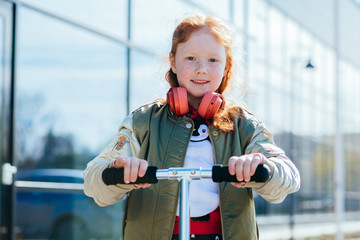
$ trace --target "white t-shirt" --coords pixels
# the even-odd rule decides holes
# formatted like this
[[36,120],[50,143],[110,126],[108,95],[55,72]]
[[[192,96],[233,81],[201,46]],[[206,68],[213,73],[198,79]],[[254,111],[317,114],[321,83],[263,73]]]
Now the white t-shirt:
[[[212,181],[212,179],[203,179],[199,180],[192,180],[190,184],[189,195],[190,217],[197,217],[205,215],[213,211],[218,207],[219,203],[218,187],[217,184]],[[199,125],[194,119],[195,124],[195,128],[188,147],[185,159],[184,168],[198,168],[200,167],[210,169],[214,164],[214,158],[212,146],[209,139],[207,126],[204,124]],[[177,216],[179,216],[179,207],[178,205]]]

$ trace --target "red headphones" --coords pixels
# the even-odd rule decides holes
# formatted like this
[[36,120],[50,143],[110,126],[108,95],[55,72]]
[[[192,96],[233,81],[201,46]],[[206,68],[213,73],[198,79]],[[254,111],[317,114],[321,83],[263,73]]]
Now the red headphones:
[[[221,94],[213,92],[207,92],[203,97],[198,109],[198,114],[206,119],[210,119],[213,118],[217,111],[225,104],[225,100]],[[180,87],[170,88],[167,94],[167,102],[170,106],[172,112],[177,115],[183,115],[189,112],[186,88]]]

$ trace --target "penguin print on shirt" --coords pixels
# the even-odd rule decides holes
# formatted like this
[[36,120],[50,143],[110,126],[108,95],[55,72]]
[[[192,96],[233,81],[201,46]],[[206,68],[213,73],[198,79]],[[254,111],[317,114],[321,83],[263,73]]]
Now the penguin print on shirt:
[[195,124],[194,130],[192,134],[192,136],[190,140],[192,142],[199,142],[207,140],[209,141],[208,130],[207,126],[205,122],[206,121],[198,121],[194,120],[194,124]]
[[[211,169],[214,164],[214,158],[212,146],[210,139],[207,125],[204,119],[192,119],[194,123],[194,128],[188,147],[185,159],[184,166],[186,168],[196,168]],[[190,206],[190,217],[196,217],[203,216],[216,209],[219,204],[219,201],[217,184],[210,179],[204,179],[198,180],[191,181],[190,188],[189,200]],[[179,215],[179,208],[176,214]]]

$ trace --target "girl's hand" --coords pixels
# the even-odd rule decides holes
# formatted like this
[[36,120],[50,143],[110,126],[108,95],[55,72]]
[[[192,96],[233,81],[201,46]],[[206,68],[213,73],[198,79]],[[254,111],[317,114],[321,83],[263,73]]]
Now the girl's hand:
[[[137,179],[137,177],[143,177],[145,174],[148,167],[148,163],[146,160],[140,159],[133,157],[118,157],[113,163],[113,167],[118,168],[124,168],[124,182],[128,184],[131,182],[135,182]],[[151,184],[145,183],[141,184],[134,184],[135,187],[140,188],[146,188],[150,186],[151,186]]]
[[251,176],[253,176],[258,165],[264,163],[265,156],[263,154],[257,153],[253,153],[255,154],[251,154],[240,156],[241,157],[234,156],[229,159],[229,172],[232,176],[236,174],[237,181],[242,181],[238,183],[230,183],[233,185],[238,188],[243,186],[248,182],[250,181]]

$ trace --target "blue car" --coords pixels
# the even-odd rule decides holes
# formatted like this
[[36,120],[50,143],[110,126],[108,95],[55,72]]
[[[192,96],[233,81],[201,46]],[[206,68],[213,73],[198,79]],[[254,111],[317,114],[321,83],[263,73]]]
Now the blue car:
[[38,169],[32,170],[21,171],[17,174],[16,189],[15,235],[17,239],[60,239],[65,240],[74,239],[78,240],[85,239],[121,239],[122,229],[122,223],[124,211],[124,201],[118,203],[108,207],[100,207],[95,204],[92,198],[87,197],[83,192],[83,171],[71,169]]

